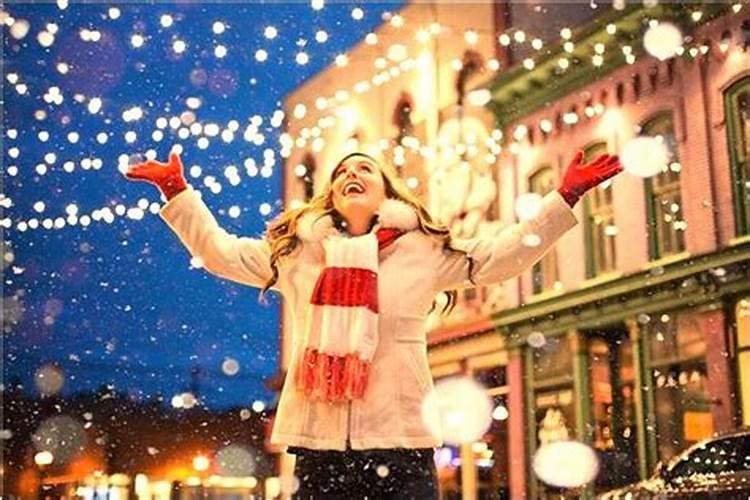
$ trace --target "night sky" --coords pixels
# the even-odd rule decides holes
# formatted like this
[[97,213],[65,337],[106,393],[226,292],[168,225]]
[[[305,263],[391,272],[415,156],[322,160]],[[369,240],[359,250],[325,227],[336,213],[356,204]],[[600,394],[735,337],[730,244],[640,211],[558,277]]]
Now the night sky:
[[[139,400],[161,393],[167,405],[174,394],[193,388],[208,408],[224,408],[273,399],[261,381],[277,371],[279,298],[271,292],[268,307],[258,303],[258,291],[218,278],[192,266],[188,252],[156,213],[162,201],[155,186],[128,181],[121,173],[128,163],[152,155],[165,162],[171,147],[180,144],[187,175],[225,229],[235,234],[261,236],[265,224],[282,210],[281,194],[280,109],[284,96],[330,63],[381,23],[383,12],[397,10],[401,4],[309,3],[237,3],[225,5],[190,2],[147,4],[5,4],[3,15],[3,185],[0,203],[3,238],[3,383],[19,379],[28,394],[37,393],[38,370],[53,363],[63,372],[62,395],[97,389],[107,383]],[[300,51],[310,56],[306,65],[297,62]]]

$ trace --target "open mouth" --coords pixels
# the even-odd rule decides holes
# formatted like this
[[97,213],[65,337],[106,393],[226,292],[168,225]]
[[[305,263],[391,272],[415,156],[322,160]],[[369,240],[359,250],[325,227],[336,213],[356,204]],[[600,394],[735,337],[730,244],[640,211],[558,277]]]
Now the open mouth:
[[364,186],[362,186],[359,182],[353,181],[346,184],[343,189],[342,192],[344,196],[357,195],[364,194],[365,192]]

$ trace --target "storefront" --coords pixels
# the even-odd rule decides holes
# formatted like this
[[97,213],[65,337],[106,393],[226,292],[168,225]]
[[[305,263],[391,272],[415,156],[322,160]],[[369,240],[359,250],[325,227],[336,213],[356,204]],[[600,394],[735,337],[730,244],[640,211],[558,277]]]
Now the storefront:
[[651,375],[646,387],[651,389],[649,405],[653,408],[655,427],[654,437],[658,460],[666,461],[685,448],[712,435],[716,427],[712,410],[714,402],[710,393],[706,360],[706,333],[702,327],[699,314],[683,311],[656,315],[642,328],[646,370]]
[[739,385],[739,389],[741,409],[741,423],[746,426],[750,426],[750,296],[739,299],[735,306],[737,358],[737,377]]

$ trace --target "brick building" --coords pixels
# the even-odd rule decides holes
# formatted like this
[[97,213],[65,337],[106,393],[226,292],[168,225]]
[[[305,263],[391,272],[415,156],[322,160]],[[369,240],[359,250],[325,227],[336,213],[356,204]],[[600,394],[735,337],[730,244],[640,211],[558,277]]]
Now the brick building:
[[[539,444],[563,435],[594,447],[604,470],[589,490],[601,490],[646,476],[656,464],[703,437],[750,423],[750,62],[747,6],[725,4],[604,7],[577,6],[568,10],[510,3],[479,6],[410,4],[349,53],[348,68],[330,67],[288,97],[286,200],[304,200],[325,178],[336,159],[352,148],[377,148],[399,167],[407,183],[458,237],[489,237],[516,222],[515,203],[520,195],[555,189],[575,149],[584,149],[589,158],[603,152],[622,153],[639,134],[658,138],[671,155],[662,173],[646,178],[626,173],[587,194],[574,209],[580,223],[531,269],[497,286],[463,291],[456,311],[449,318],[431,317],[427,342],[434,379],[463,373],[483,382],[497,409],[491,430],[480,442],[439,451],[441,487],[444,498],[540,497],[546,490],[532,473],[531,460]],[[644,52],[642,36],[653,20],[677,24],[685,36],[679,56],[661,62]],[[286,357],[290,340],[284,335]]]

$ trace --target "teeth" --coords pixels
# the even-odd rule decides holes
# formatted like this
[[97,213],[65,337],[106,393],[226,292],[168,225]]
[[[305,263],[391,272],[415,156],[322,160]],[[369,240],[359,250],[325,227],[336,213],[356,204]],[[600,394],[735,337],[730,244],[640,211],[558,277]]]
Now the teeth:
[[363,193],[364,189],[359,184],[353,183],[351,183],[344,187],[344,194],[348,194],[353,190],[354,190],[359,193]]

